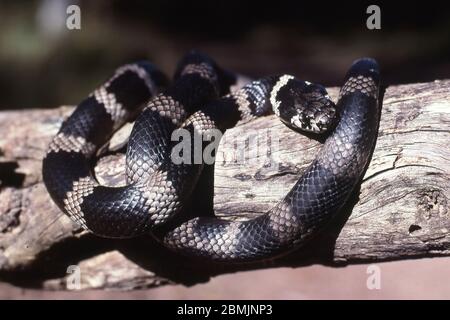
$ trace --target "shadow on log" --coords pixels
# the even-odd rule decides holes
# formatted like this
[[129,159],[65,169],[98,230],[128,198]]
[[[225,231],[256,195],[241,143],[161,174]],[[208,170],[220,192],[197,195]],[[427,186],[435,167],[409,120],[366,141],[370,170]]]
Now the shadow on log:
[[[66,289],[67,270],[70,265],[78,265],[81,271],[82,289],[103,288],[124,290],[153,287],[171,283],[193,284],[208,281],[211,276],[232,272],[285,266],[298,267],[313,264],[341,266],[351,263],[364,263],[415,258],[450,255],[450,102],[450,80],[388,87],[385,94],[377,144],[362,183],[339,216],[324,232],[307,246],[282,258],[269,262],[230,266],[203,263],[197,260],[176,255],[164,248],[150,236],[127,240],[102,239],[84,232],[63,215],[51,200],[41,180],[41,163],[49,142],[73,107],[62,107],[52,110],[0,111],[0,279],[20,286],[53,289]],[[254,217],[267,211],[285,195],[317,153],[321,143],[288,129],[272,115],[227,131],[220,145],[215,166],[206,170],[186,212],[212,213],[227,219],[242,219]],[[112,162],[125,164],[121,153],[110,153],[98,161],[95,171],[98,178],[102,183],[113,185],[123,180],[123,170],[113,171],[109,168]],[[270,132],[270,152],[254,152],[252,140],[266,143]],[[127,130],[117,133],[111,144],[120,143]],[[245,153],[246,165],[239,161],[241,152]],[[338,90],[332,87],[330,94],[335,100]]]

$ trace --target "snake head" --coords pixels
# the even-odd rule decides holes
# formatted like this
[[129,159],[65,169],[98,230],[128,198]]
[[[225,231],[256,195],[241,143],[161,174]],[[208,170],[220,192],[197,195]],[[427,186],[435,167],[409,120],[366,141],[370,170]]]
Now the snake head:
[[279,98],[280,104],[278,110],[280,119],[292,129],[320,134],[327,132],[334,126],[336,118],[336,106],[328,95],[326,89],[321,85],[299,80],[294,78],[289,81],[284,88],[280,89]]

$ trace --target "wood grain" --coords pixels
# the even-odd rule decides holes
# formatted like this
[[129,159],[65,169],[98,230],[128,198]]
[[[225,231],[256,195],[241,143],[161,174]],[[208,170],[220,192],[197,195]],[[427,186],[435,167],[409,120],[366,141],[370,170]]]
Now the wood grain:
[[[281,266],[298,267],[314,263],[338,266],[347,264],[450,255],[450,79],[432,82],[388,87],[384,96],[379,135],[372,159],[361,185],[334,223],[320,236],[304,248],[276,261],[246,265],[228,266],[209,264],[178,256],[166,250],[150,236],[124,241],[101,239],[88,234],[75,225],[53,204],[41,180],[41,163],[50,139],[73,108],[65,107],[49,110],[0,111],[0,279],[25,287],[40,287],[50,289],[67,289],[67,267],[75,264],[81,269],[81,289],[104,288],[124,290],[157,286],[170,283],[196,284],[221,273]],[[247,219],[266,212],[288,191],[314,157],[320,147],[321,142],[291,131],[271,115],[227,131],[220,145],[212,180],[210,167],[205,173],[187,214],[210,210],[212,205],[216,214],[229,219]],[[115,154],[102,158],[95,169],[99,180],[106,184],[116,184],[123,180],[123,171],[109,169],[112,162],[123,163],[123,156]],[[121,141],[126,130],[116,135],[115,141]],[[334,99],[337,95],[337,89],[333,88],[328,90]]]

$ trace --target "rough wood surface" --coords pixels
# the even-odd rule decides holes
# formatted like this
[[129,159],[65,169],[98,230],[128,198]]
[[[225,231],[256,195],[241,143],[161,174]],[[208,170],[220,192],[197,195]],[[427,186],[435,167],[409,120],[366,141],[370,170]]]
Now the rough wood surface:
[[[361,186],[339,217],[322,235],[305,248],[275,262],[235,266],[225,266],[201,263],[175,255],[163,248],[151,236],[125,241],[101,239],[83,232],[58,210],[49,197],[41,181],[41,161],[50,139],[56,132],[63,118],[70,114],[72,106],[49,110],[0,111],[0,279],[22,286],[55,289],[66,289],[69,265],[79,265],[81,273],[81,288],[135,289],[174,283],[195,284],[221,273],[284,266],[296,267],[316,263],[338,266],[347,264],[413,258],[450,255],[450,79],[429,83],[404,85],[388,87],[385,93],[378,141],[371,161]],[[189,212],[211,209],[213,198],[216,214],[231,218],[251,217],[267,211],[287,192],[320,148],[320,142],[290,131],[272,115],[228,131],[221,143],[214,174],[214,196],[207,190],[212,190],[211,167],[206,171]],[[119,154],[101,158],[96,168],[99,179],[106,183],[116,183],[122,180],[122,174],[105,169],[111,162],[124,160]],[[334,88],[329,91],[334,98],[338,90]],[[270,135],[269,152],[264,148]],[[256,142],[260,147],[257,152],[253,151]]]

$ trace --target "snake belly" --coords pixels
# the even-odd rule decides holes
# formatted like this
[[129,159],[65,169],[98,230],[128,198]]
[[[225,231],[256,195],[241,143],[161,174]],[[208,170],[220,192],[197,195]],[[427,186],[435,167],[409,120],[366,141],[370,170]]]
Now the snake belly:
[[[185,255],[201,257],[209,260],[225,262],[243,262],[267,259],[281,255],[301,246],[326,226],[345,204],[354,188],[360,181],[376,141],[379,118],[379,68],[375,60],[366,58],[355,61],[346,75],[345,83],[341,89],[337,108],[340,112],[340,120],[315,159],[288,193],[275,207],[265,214],[247,221],[232,221],[208,217],[200,217],[187,221],[165,235],[163,242],[166,246]],[[286,100],[286,92],[291,82],[283,77],[272,89],[269,99],[276,114]],[[247,99],[241,99],[240,106],[245,105]]]

